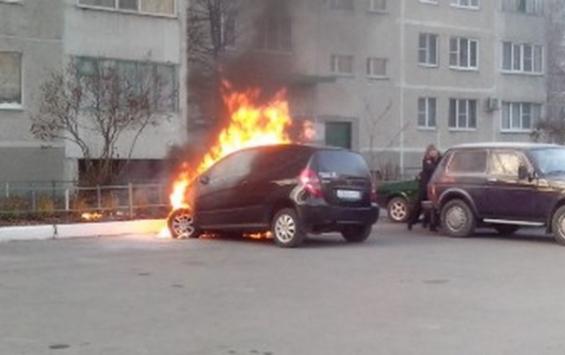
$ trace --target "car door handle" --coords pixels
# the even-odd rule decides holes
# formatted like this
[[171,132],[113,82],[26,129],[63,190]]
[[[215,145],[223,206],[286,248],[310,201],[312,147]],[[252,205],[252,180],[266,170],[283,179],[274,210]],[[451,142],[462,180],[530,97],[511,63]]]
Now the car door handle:
[[493,177],[489,177],[488,179],[487,177],[487,181],[490,183],[495,183],[499,180],[498,179]]

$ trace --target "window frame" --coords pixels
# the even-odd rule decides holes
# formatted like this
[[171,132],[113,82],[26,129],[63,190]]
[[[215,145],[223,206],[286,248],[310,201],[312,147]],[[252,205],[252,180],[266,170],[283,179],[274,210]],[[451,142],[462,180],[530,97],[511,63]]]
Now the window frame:
[[439,5],[439,1],[437,0],[419,0],[419,3],[430,5]]
[[[419,66],[430,68],[438,68],[440,64],[439,57],[440,50],[439,39],[439,35],[435,33],[423,32],[418,34],[418,53],[417,58]],[[435,44],[436,48],[435,52],[435,63],[431,63],[429,60],[431,56],[430,43],[431,45],[431,38],[435,39]],[[420,52],[425,51],[426,62],[420,62]],[[421,48],[421,43],[422,35],[425,40],[425,46]]]
[[150,66],[151,74],[151,85],[155,87],[158,76],[159,68],[172,68],[172,77],[173,81],[171,84],[172,94],[171,101],[171,106],[164,110],[160,110],[159,105],[159,93],[156,91],[152,92],[151,98],[154,102],[154,114],[174,114],[179,113],[180,96],[180,85],[178,75],[179,68],[177,64],[165,62],[132,60],[128,60],[112,58],[87,56],[73,56],[72,59],[77,64],[77,74],[80,79],[80,75],[87,75],[79,73],[84,62],[89,62],[94,65],[100,66],[105,64],[113,66],[119,75],[121,75],[119,67],[125,64],[135,65],[135,74],[139,75],[142,66],[146,65]]
[[[453,70],[464,71],[479,71],[480,65],[480,44],[479,39],[467,37],[455,36],[451,36],[449,39],[449,68]],[[467,44],[467,58],[468,66],[461,66],[461,49],[462,47],[461,42],[466,40]],[[472,61],[471,48],[471,43],[474,43],[476,51],[475,66],[471,66]],[[451,61],[453,53],[455,54],[457,59],[457,64],[453,65]],[[453,40],[456,40],[457,46],[456,51],[453,50],[451,45]]]
[[[541,17],[545,15],[545,8],[543,0],[525,0],[524,7],[524,11],[519,10],[520,6],[517,0],[502,0],[501,5],[501,11],[520,15]],[[528,4],[532,4],[531,6],[534,11],[528,11]]]
[[24,90],[24,63],[23,59],[24,55],[22,51],[8,50],[0,50],[0,53],[17,54],[19,61],[19,83],[20,87],[19,98],[20,99],[18,103],[0,103],[0,111],[20,111],[24,109],[24,97],[25,99]]
[[178,18],[178,13],[179,7],[178,0],[173,0],[173,13],[171,14],[163,13],[147,12],[141,10],[141,0],[137,0],[137,11],[135,10],[121,9],[119,6],[119,0],[113,0],[115,6],[111,7],[92,5],[82,3],[80,2],[84,0],[75,0],[76,6],[80,8],[96,10],[136,15],[143,16],[163,17],[170,18]]
[[[352,55],[346,54],[331,54],[330,57],[330,72],[331,74],[336,76],[351,77],[355,76],[355,56],[351,54]],[[344,72],[338,71],[339,67],[339,59],[346,59],[344,58],[351,59],[351,72]]]
[[[448,119],[448,130],[454,132],[459,131],[466,132],[476,131],[478,128],[479,113],[478,115],[479,108],[478,105],[479,101],[478,99],[462,98],[449,98]],[[459,124],[459,120],[462,114],[460,106],[463,101],[465,102],[465,112],[464,114],[466,126],[462,127]],[[470,126],[471,108],[470,102],[474,102],[475,109],[474,112],[475,116],[474,118],[475,124],[474,128]],[[451,126],[451,105],[452,101],[455,101],[455,126]]]
[[[530,133],[534,130],[535,122],[540,120],[542,116],[543,112],[543,104],[536,102],[527,102],[507,101],[503,101],[501,105],[500,116],[500,133]],[[526,116],[523,109],[524,105],[530,105],[529,120],[530,118],[530,128],[524,128],[524,117]],[[519,111],[520,127],[518,128],[513,127],[513,116],[515,108],[519,104]],[[508,128],[504,127],[505,106],[507,105],[509,109],[508,114]],[[537,118],[534,114],[534,108],[537,108]]]
[[[545,65],[544,61],[545,55],[545,46],[543,45],[531,43],[518,43],[510,41],[502,41],[501,46],[501,72],[505,74],[515,74],[528,75],[541,76],[545,75]],[[526,46],[531,47],[531,71],[524,70],[525,66],[525,55],[524,55]],[[510,45],[510,69],[505,68],[505,46]],[[516,49],[519,48],[519,69],[515,69],[516,59]],[[536,62],[536,54],[539,52],[540,57],[538,62]],[[536,71],[537,65],[538,63],[541,71]]]
[[[369,0],[369,7],[368,12],[372,13],[376,13],[379,14],[388,13],[388,1],[386,0]],[[384,7],[382,8],[377,7],[374,5],[378,2],[382,2],[383,5],[384,3]]]
[[[450,6],[455,8],[469,10],[479,11],[480,9],[480,0],[451,0],[450,2]],[[468,1],[470,5],[464,5],[460,3],[463,1]],[[476,1],[478,5],[472,5],[471,3],[473,2]]]
[[[380,57],[367,57],[366,64],[367,73],[366,71],[367,78],[372,79],[387,79],[388,77],[388,62],[389,62],[388,58]],[[384,74],[375,74],[374,71],[374,67],[373,62],[375,60],[382,60],[384,63],[384,70],[385,70]]]
[[[420,130],[437,130],[437,101],[438,101],[436,97],[418,97],[417,104],[417,128]],[[431,112],[431,106],[430,104],[432,100],[434,104],[434,110],[433,125],[430,124]],[[421,114],[423,114],[425,123],[424,125],[420,125],[420,120]],[[423,112],[420,108],[420,102],[424,102],[424,109]]]

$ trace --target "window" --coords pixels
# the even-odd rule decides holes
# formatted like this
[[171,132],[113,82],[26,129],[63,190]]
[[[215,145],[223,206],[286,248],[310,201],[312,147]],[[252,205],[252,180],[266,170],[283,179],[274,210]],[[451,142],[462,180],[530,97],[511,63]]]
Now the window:
[[330,0],[330,6],[332,9],[341,10],[354,10],[354,0]]
[[369,57],[371,58],[367,58],[367,76],[370,77],[375,77],[379,78],[386,77],[387,75],[387,59],[385,58]]
[[22,104],[22,90],[21,53],[15,52],[0,52],[0,108],[19,108]]
[[354,57],[351,55],[332,55],[330,61],[330,69],[332,73],[336,74],[349,75],[353,75],[353,67]]
[[461,99],[450,99],[449,112],[449,129],[475,129],[477,126],[477,100]]
[[420,33],[419,36],[418,63],[423,65],[430,66],[438,66],[438,35],[434,34],[426,33]]
[[437,101],[436,98],[418,98],[418,128],[436,128],[436,105]]
[[503,71],[515,73],[530,73],[539,74],[543,73],[543,46],[539,45],[525,44],[515,44],[511,42],[503,42],[502,55],[502,67]]
[[449,173],[473,173],[478,174],[486,172],[487,162],[487,152],[482,150],[461,150],[453,153],[451,158],[447,169]]
[[518,177],[518,172],[520,165],[524,165],[524,162],[521,157],[517,153],[510,151],[496,151],[491,154],[490,165],[489,169],[491,174],[497,176],[501,176]]
[[85,78],[114,71],[119,76],[123,92],[137,93],[144,88],[151,90],[150,95],[156,112],[172,112],[177,110],[177,93],[178,89],[177,76],[177,71],[174,65],[167,64],[105,59],[85,57],[76,57],[77,70],[79,78]]
[[479,47],[478,40],[471,39],[459,37],[452,37],[450,40],[450,67],[457,69],[463,69],[478,70],[478,55]]
[[541,104],[518,102],[503,102],[502,107],[502,114],[501,131],[523,131],[530,132],[533,128],[535,124],[541,117]]
[[291,30],[291,20],[287,17],[273,17],[262,19],[259,23],[257,48],[259,49],[277,51],[289,51],[292,49]]
[[343,147],[341,148],[351,149],[352,126],[350,122],[326,122],[325,127],[325,141],[326,145],[330,146]]
[[472,9],[479,9],[479,0],[451,0],[451,5],[455,7],[467,8]]
[[374,12],[386,12],[387,6],[387,1],[385,0],[368,0],[370,1],[369,6],[369,11]]
[[136,12],[144,14],[173,15],[175,14],[175,0],[77,0],[79,5],[125,11],[132,12]]
[[515,12],[525,14],[540,16],[543,15],[544,11],[543,4],[543,0],[502,0],[502,10],[509,12]]

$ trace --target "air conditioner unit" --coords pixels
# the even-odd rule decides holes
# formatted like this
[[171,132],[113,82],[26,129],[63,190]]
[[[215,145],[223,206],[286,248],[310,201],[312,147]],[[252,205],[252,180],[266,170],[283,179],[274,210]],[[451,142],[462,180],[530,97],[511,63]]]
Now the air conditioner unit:
[[500,109],[500,100],[497,98],[491,97],[487,99],[486,104],[486,109],[489,113],[490,112],[496,111]]

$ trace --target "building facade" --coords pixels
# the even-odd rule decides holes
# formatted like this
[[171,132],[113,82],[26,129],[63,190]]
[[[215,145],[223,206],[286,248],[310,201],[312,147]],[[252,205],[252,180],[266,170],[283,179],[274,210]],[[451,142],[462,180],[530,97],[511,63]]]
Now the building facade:
[[443,150],[457,143],[484,141],[528,141],[535,122],[543,117],[546,98],[546,52],[544,6],[543,0],[332,0],[301,1],[295,0],[289,8],[289,23],[287,35],[272,36],[274,43],[290,35],[290,43],[283,46],[271,44],[273,55],[292,57],[293,71],[299,79],[292,84],[294,114],[298,117],[311,117],[316,123],[320,142],[348,147],[365,154],[373,170],[395,169],[408,176],[417,173],[425,146],[432,143]]
[[[159,125],[148,127],[140,137],[132,154],[134,161],[158,161],[163,159],[172,145],[181,144],[186,140],[186,106],[181,98],[186,95],[184,81],[186,70],[184,31],[186,0],[119,0],[0,0],[0,181],[70,181],[78,178],[80,161],[83,157],[77,147],[65,141],[39,141],[30,133],[31,123],[30,116],[38,111],[40,87],[52,72],[64,71],[70,61],[75,61],[81,69],[92,65],[102,65],[136,72],[142,67],[161,74],[166,80],[163,90],[174,92],[174,99]],[[134,136],[126,134],[116,148],[117,156],[126,157]],[[97,137],[89,137],[90,143],[96,147]]]

